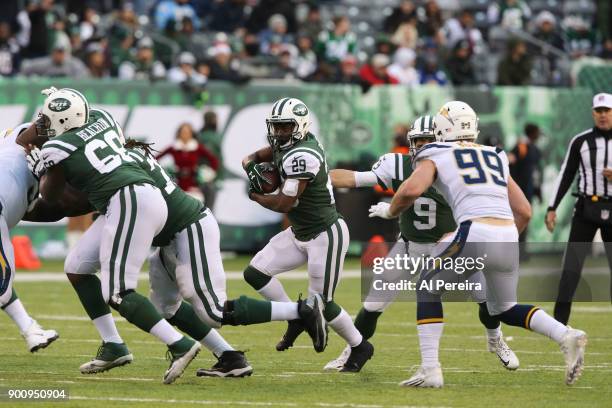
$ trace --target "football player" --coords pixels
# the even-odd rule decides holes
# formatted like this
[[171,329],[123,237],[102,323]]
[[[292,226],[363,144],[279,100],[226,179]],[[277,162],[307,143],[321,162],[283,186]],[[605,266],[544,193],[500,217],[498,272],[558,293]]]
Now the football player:
[[46,347],[56,340],[59,336],[55,330],[45,330],[28,314],[12,285],[15,272],[15,258],[9,232],[20,220],[25,219],[35,221],[35,219],[26,217],[27,210],[32,210],[38,195],[38,182],[29,171],[23,146],[18,145],[16,140],[18,135],[30,127],[31,123],[24,123],[11,130],[7,130],[0,134],[0,167],[2,171],[0,175],[0,184],[2,188],[0,192],[0,308],[12,319],[19,329],[22,336],[25,340],[29,351],[35,352]]
[[[587,339],[585,332],[568,327],[557,321],[540,308],[530,305],[518,304],[516,300],[519,268],[518,249],[518,233],[525,228],[531,215],[531,209],[522,191],[509,175],[507,155],[499,148],[480,145],[475,143],[478,133],[478,118],[470,106],[460,101],[452,101],[444,104],[435,120],[436,135],[442,142],[428,143],[417,152],[414,159],[414,172],[399,188],[391,203],[380,203],[370,208],[373,215],[388,219],[397,217],[403,211],[411,207],[418,198],[433,185],[448,202],[459,225],[454,234],[442,239],[432,252],[439,258],[452,258],[458,256],[483,257],[487,255],[484,273],[487,289],[487,310],[491,316],[509,325],[526,328],[549,337],[559,344],[566,361],[565,384],[574,384],[582,373]],[[412,387],[425,383],[443,384],[441,367],[432,367],[421,367],[412,377],[400,384]],[[437,280],[457,279],[453,270],[435,269],[422,275],[422,281],[433,282]],[[431,291],[429,296],[440,297],[440,291]]]
[[[402,213],[399,218],[400,236],[397,244],[393,247],[388,256],[393,259],[394,253],[407,253],[411,257],[417,258],[430,255],[436,243],[446,234],[455,230],[456,226],[451,209],[441,195],[433,188],[429,188],[415,201],[414,205]],[[378,184],[384,189],[396,191],[404,180],[408,179],[412,172],[411,159],[415,152],[424,144],[435,141],[433,116],[422,116],[415,120],[407,136],[410,149],[410,154],[388,153],[382,156],[373,166],[371,171],[361,172],[339,169],[331,170],[330,174],[333,186],[339,188],[372,187]],[[443,330],[443,316],[441,303],[434,301],[417,302],[417,328],[422,360],[421,365],[426,367],[439,365],[438,352],[439,333]],[[503,339],[499,321],[490,317],[487,313],[483,290],[472,291],[472,298],[479,304],[479,317],[486,329],[488,351],[496,353],[505,368],[512,370],[518,368],[519,363],[516,356]],[[355,320],[355,326],[367,340],[374,335],[378,318],[390,303],[397,292],[383,296],[378,295],[366,299]],[[324,369],[331,370],[342,368],[350,351],[347,347],[338,358],[329,362]],[[482,273],[477,273],[470,278],[470,282],[484,284]]]
[[[334,292],[339,282],[349,241],[349,230],[336,208],[324,150],[314,134],[309,132],[311,122],[309,108],[299,99],[287,97],[274,102],[270,116],[266,118],[268,145],[244,158],[242,163],[250,182],[249,197],[264,207],[274,211],[287,214],[292,226],[274,236],[266,246],[256,254],[244,272],[244,279],[265,298],[277,301],[290,301],[282,285],[275,275],[292,270],[307,263],[309,279],[309,293],[321,293],[326,304],[324,313],[326,321],[351,347],[350,355],[340,372],[358,372],[373,354],[373,347],[357,330],[346,311],[334,301]],[[279,171],[282,182],[278,194],[263,194],[261,186],[265,179],[262,173],[262,163],[273,162]],[[296,320],[289,322],[287,331],[275,348],[280,351],[290,348],[303,329],[302,321]]]

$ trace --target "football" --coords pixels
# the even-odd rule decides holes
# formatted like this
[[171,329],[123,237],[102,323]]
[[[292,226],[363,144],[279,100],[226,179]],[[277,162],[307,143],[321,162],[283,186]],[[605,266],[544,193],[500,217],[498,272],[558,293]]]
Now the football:
[[262,174],[270,181],[269,183],[265,182],[262,183],[262,187],[264,194],[268,194],[272,193],[277,190],[281,183],[280,174],[276,166],[273,163],[268,162],[259,164],[263,167]]

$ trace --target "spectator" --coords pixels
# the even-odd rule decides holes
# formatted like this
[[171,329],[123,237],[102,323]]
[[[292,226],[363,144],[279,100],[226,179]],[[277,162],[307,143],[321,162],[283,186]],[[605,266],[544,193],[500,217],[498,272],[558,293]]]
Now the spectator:
[[612,38],[608,38],[603,42],[602,49],[598,56],[603,59],[612,59]]
[[200,199],[204,199],[198,185],[198,169],[202,160],[206,160],[210,166],[215,172],[219,166],[218,159],[207,149],[198,142],[194,131],[191,125],[187,123],[182,123],[177,130],[175,143],[161,152],[156,157],[157,160],[167,155],[172,156],[176,169],[176,175],[177,183],[182,190]]
[[198,141],[205,147],[211,151],[213,155],[214,155],[222,161],[221,144],[222,140],[222,136],[219,132],[218,127],[218,117],[215,111],[209,110],[203,114],[203,126],[198,136]]
[[514,30],[522,30],[525,24],[531,17],[531,10],[525,1],[521,0],[500,0],[499,2],[495,2],[489,6],[487,13],[487,18],[492,25],[499,24],[504,28]]
[[566,38],[565,42],[567,50],[572,58],[577,59],[587,55],[592,55],[594,51],[597,41],[597,36],[595,31],[584,18],[577,16],[570,16],[565,19],[566,30],[565,32]]
[[239,83],[243,83],[249,80],[249,78],[242,76],[236,68],[231,65],[231,48],[226,44],[218,44],[209,51],[213,59],[210,63],[210,75],[209,79],[214,80],[224,80],[239,84]]
[[537,147],[536,143],[540,135],[540,130],[538,126],[531,123],[527,123],[524,128],[524,136],[520,138],[517,144],[508,155],[510,167],[510,174],[524,193],[531,204],[534,196],[542,200],[540,188],[541,184],[542,168],[541,160],[542,156],[541,150]]
[[195,70],[196,60],[193,54],[189,52],[182,52],[178,58],[178,66],[171,68],[168,72],[167,79],[171,82],[182,84],[183,83],[187,83],[190,85],[195,85],[199,86],[203,85],[207,82],[207,78],[199,73]]
[[308,36],[303,34],[298,37],[297,43],[298,53],[296,60],[296,65],[295,70],[298,77],[303,79],[308,77],[315,72],[317,64],[317,57],[313,50],[313,46],[312,39]]
[[361,84],[362,80],[359,74],[359,70],[357,58],[352,55],[347,55],[340,63],[339,68],[336,74],[333,78],[331,82],[335,83],[344,84]]
[[109,29],[109,44],[111,59],[111,72],[116,75],[119,67],[123,62],[128,61],[132,58],[131,52],[136,42],[135,32],[138,30],[138,24],[136,16],[132,7],[127,2],[120,10],[115,21]]
[[411,48],[399,48],[395,53],[393,58],[394,62],[388,67],[388,73],[399,81],[400,84],[404,85],[413,86],[419,84],[419,76],[417,71],[414,66],[415,64],[416,54]]
[[422,67],[419,71],[419,80],[420,84],[446,85],[447,81],[447,77],[443,70],[439,69],[438,58],[433,55],[427,55],[425,59]]
[[100,30],[98,26],[100,22],[100,17],[97,13],[95,9],[91,7],[86,7],[83,12],[83,15],[79,27],[79,36],[81,41],[85,42],[93,38],[98,38]]
[[390,63],[390,60],[388,56],[384,54],[375,54],[371,59],[370,64],[364,64],[359,72],[364,84],[364,91],[366,91],[372,86],[390,84],[398,84],[399,81],[388,73],[388,67]]
[[280,52],[278,56],[278,64],[271,69],[267,76],[269,78],[275,79],[292,80],[296,79],[297,75],[294,69],[294,62],[295,60],[292,56],[292,51],[297,57],[297,49],[294,45],[289,45]]
[[88,72],[86,66],[79,60],[71,56],[70,47],[67,40],[58,38],[58,40],[53,47],[50,56],[37,58],[30,60],[24,60],[21,66],[21,74],[27,76],[34,75],[52,77],[67,77],[75,79],[83,78],[88,76]]
[[482,34],[478,28],[474,27],[474,18],[471,12],[464,10],[462,10],[457,18],[452,18],[446,22],[443,28],[446,45],[449,49],[453,49],[457,43],[462,40],[467,40],[474,54],[478,54],[484,51],[484,42]]
[[139,41],[135,59],[132,61],[124,61],[119,67],[119,78],[125,80],[147,80],[152,81],[164,79],[166,75],[166,70],[163,64],[154,58],[153,41],[148,37],[144,37]]
[[349,54],[355,54],[356,50],[356,37],[350,30],[350,21],[347,16],[334,17],[334,27],[332,31],[325,31],[320,34],[315,48],[320,59],[333,64],[337,63]]
[[289,33],[295,33],[297,28],[295,16],[295,7],[293,3],[289,1],[269,0],[260,0],[258,4],[253,9],[246,24],[247,31],[256,33],[260,32],[266,28],[270,17],[275,14],[280,14],[284,16],[287,22],[287,28]]
[[424,9],[417,14],[419,18],[418,30],[421,37],[432,39],[437,39],[439,36],[444,23],[443,20],[440,8],[436,0],[428,0],[425,4]]
[[318,6],[314,4],[311,4],[308,11],[305,21],[301,25],[300,34],[309,37],[312,42],[316,41],[319,34],[323,29],[320,10]]
[[11,76],[17,72],[18,72],[20,60],[20,48],[15,38],[13,37],[10,23],[3,21],[0,24],[0,76]]
[[535,20],[535,29],[533,35],[538,39],[560,50],[564,50],[564,44],[563,39],[556,29],[556,18],[550,11],[544,10],[538,14]]
[[446,69],[453,85],[471,85],[476,83],[476,79],[474,69],[471,50],[468,41],[462,40],[457,43],[450,58],[447,60]]
[[173,22],[178,22],[182,21],[184,17],[189,17],[193,23],[196,29],[200,29],[200,22],[193,7],[189,4],[189,0],[162,0],[157,6],[155,13],[155,24],[159,30],[165,30],[169,24],[173,24]]
[[412,0],[402,0],[399,6],[393,9],[392,13],[384,20],[383,26],[383,30],[387,33],[394,33],[401,25],[410,21],[411,20],[416,18],[417,14],[416,8]]
[[416,17],[412,17],[407,21],[401,23],[396,30],[391,38],[391,42],[398,47],[401,47],[415,49],[417,45],[418,39],[417,21]]
[[409,125],[402,123],[396,123],[393,130],[393,146],[390,153],[409,154],[409,147],[407,135],[410,129]]
[[280,14],[273,14],[268,21],[268,28],[259,34],[259,40],[262,54],[277,55],[272,48],[273,43],[279,46],[286,44],[293,44],[293,37],[287,33],[287,22],[284,16]]
[[509,85],[516,86],[529,84],[531,79],[531,72],[532,64],[530,58],[528,57],[525,43],[519,40],[514,39],[509,41],[507,54],[503,59],[499,61],[498,68],[498,76],[497,81],[498,85]]
[[40,0],[42,1],[29,0],[26,7],[30,31],[28,38],[29,42],[23,54],[23,58],[35,58],[47,56],[51,45],[53,44],[49,37],[49,32],[47,24],[48,16],[51,12],[53,5],[53,0]]
[[101,43],[91,43],[87,46],[86,51],[85,57],[86,65],[89,71],[90,76],[94,78],[106,78],[110,76],[110,72],[106,61],[105,50]]
[[246,0],[222,0],[220,1],[216,1],[213,7],[211,18],[209,26],[211,30],[229,33],[233,33],[243,28],[246,22],[246,16],[245,12]]

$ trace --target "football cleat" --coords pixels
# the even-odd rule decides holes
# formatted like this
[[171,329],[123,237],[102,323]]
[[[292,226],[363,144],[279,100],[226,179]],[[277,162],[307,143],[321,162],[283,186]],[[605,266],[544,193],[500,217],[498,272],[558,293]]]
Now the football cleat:
[[338,371],[342,369],[347,361],[351,353],[351,348],[348,344],[339,356],[335,359],[327,363],[324,367],[324,371]]
[[327,345],[328,328],[323,314],[324,308],[324,303],[322,298],[318,293],[310,296],[305,300],[298,299],[298,313],[304,326],[306,332],[308,333],[312,340],[315,351],[320,352],[324,351]]
[[366,363],[372,357],[374,353],[374,349],[373,345],[369,342],[367,340],[363,339],[361,343],[356,346],[351,348],[349,357],[344,365],[340,370],[340,372],[359,372]]
[[94,374],[107,371],[113,368],[129,364],[133,361],[133,356],[129,351],[125,343],[121,343],[103,342],[99,348],[95,358],[89,362],[81,365],[79,369],[82,374]]
[[415,374],[407,380],[403,381],[398,385],[406,387],[429,388],[442,388],[444,384],[442,372],[440,365],[438,364],[437,366],[429,367],[419,367]]
[[163,383],[168,385],[172,383],[181,376],[186,368],[197,355],[201,348],[201,344],[185,336],[182,339],[168,346],[167,359],[171,361],[169,368],[166,371],[163,377]]
[[277,343],[276,348],[277,351],[285,351],[293,346],[294,342],[297,338],[305,329],[304,325],[300,319],[296,319],[288,321],[288,327],[281,340]]
[[24,332],[21,332],[22,337],[24,338],[27,344],[28,350],[33,353],[48,346],[57,339],[59,338],[58,333],[54,330],[46,330],[41,327],[34,319],[31,324]]
[[220,357],[218,357],[218,361],[211,369],[197,369],[196,376],[221,377],[244,377],[249,376],[253,373],[253,369],[249,364],[245,357],[244,352],[240,351],[223,351]]
[[488,351],[492,353],[496,353],[499,359],[505,368],[509,370],[516,370],[519,366],[519,361],[516,355],[503,339],[501,335],[499,338],[492,338],[488,339]]
[[565,358],[566,368],[565,383],[568,385],[573,385],[578,379],[582,373],[584,365],[584,359],[585,349],[587,342],[587,336],[584,331],[573,329],[568,326],[568,330],[561,341],[560,346]]

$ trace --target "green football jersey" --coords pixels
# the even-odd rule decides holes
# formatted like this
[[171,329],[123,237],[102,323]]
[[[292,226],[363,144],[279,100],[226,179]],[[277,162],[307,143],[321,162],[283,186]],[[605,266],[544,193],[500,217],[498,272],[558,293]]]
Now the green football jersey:
[[122,144],[123,138],[121,128],[107,112],[97,109],[91,109],[88,122],[82,127],[68,131],[59,136],[52,138],[44,144],[41,150],[43,159],[49,164],[62,166],[67,182],[77,189],[88,194],[90,203],[101,213],[105,213],[110,198],[121,188],[128,185],[143,183],[153,184],[151,177],[144,172],[135,160],[128,155]]
[[[420,197],[415,201],[414,205],[402,213],[399,218],[400,232],[403,239],[420,243],[428,243],[437,242],[443,235],[456,229],[456,224],[450,207],[441,194],[431,187]],[[382,188],[397,190],[403,181],[409,178],[413,171],[410,156],[397,153],[389,153],[382,156],[372,168]]]
[[135,159],[142,169],[146,171],[153,180],[156,187],[160,189],[167,205],[168,209],[168,216],[165,224],[162,230],[153,240],[153,246],[167,246],[176,234],[188,226],[205,216],[203,212],[204,204],[200,201],[184,192],[174,183],[156,160],[141,149],[137,148],[126,149],[129,156]]
[[274,151],[274,163],[279,170],[282,181],[289,178],[302,179],[308,180],[308,184],[292,209],[287,213],[297,240],[305,241],[310,240],[333,224],[340,216],[336,209],[333,192],[324,150],[314,135],[309,133],[289,149],[281,151]]

